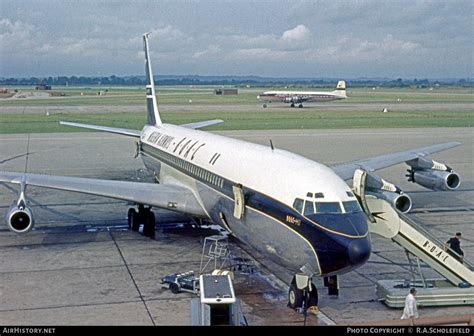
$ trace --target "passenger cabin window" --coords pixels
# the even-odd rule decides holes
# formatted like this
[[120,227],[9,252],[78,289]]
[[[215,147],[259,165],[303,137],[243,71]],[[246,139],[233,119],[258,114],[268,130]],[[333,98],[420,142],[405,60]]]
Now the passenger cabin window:
[[293,204],[293,208],[300,213],[302,213],[303,205],[303,200],[298,198],[296,198]]
[[342,211],[339,203],[337,202],[316,202],[316,213],[342,213]]
[[346,213],[353,213],[362,212],[362,210],[360,206],[358,201],[345,201],[347,202],[343,202],[343,205]]

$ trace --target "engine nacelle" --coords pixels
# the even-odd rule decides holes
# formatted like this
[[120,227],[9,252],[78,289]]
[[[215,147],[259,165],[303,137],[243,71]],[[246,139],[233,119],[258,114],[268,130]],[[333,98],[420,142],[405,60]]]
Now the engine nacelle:
[[410,172],[410,176],[409,180],[429,189],[437,191],[446,190],[453,190],[457,189],[460,185],[460,178],[458,174],[454,172],[431,170],[413,170],[408,172]]
[[24,206],[18,206],[16,201],[10,208],[7,214],[6,220],[9,229],[14,232],[19,233],[26,233],[30,231],[34,225],[34,221],[33,216],[31,211],[28,207]]
[[407,213],[411,210],[412,206],[412,201],[410,197],[406,194],[401,194],[393,192],[389,192],[380,190],[381,191],[366,191],[366,194],[375,196],[375,197],[386,200],[388,202],[395,208],[399,211],[403,213]]
[[391,204],[395,208],[399,211],[405,213],[410,212],[412,205],[412,200],[408,195],[404,194],[402,190],[397,186],[381,178],[373,173],[367,172],[367,175],[365,185],[366,193],[385,200]]
[[445,164],[424,158],[418,158],[405,162],[412,168],[408,170],[407,176],[409,181],[416,183],[426,188],[438,191],[443,190],[456,190],[460,185],[460,176]]

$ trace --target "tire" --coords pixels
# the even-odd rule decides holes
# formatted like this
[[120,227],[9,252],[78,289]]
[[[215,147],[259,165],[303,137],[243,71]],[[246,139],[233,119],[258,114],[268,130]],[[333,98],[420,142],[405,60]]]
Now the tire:
[[151,211],[149,211],[146,215],[146,220],[144,226],[143,232],[144,236],[149,237],[154,237],[155,235],[155,216],[153,212]]
[[303,107],[303,104],[299,104],[298,107],[301,108]]
[[170,284],[170,287],[169,287],[172,293],[174,294],[178,294],[180,291],[180,287],[175,283]]
[[139,229],[139,224],[140,226],[139,220],[139,216],[136,210],[132,208],[128,210],[128,225],[131,230],[137,232]]
[[266,108],[268,106],[265,104],[263,104],[263,108]]
[[308,307],[308,308],[312,306],[318,306],[318,294],[317,289],[314,284],[311,284],[311,292],[309,292]]
[[136,210],[132,208],[130,208],[128,209],[127,220],[129,229],[131,229],[132,225],[131,224],[131,215],[132,217],[131,213],[133,212],[136,212]]
[[132,230],[133,231],[138,232],[138,229],[140,229],[140,213],[136,212],[137,211],[132,211],[132,212],[130,215],[130,223]]
[[288,306],[293,309],[295,309],[299,307],[302,307],[303,299],[303,291],[298,289],[294,284],[292,284],[289,289],[288,296]]

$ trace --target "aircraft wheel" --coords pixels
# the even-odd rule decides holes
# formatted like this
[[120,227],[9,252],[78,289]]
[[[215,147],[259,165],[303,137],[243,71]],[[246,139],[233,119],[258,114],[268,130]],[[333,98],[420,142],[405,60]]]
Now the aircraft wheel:
[[299,104],[298,107],[301,108],[303,107],[303,104]]
[[149,237],[154,237],[155,235],[155,216],[153,212],[151,211],[149,211],[146,215],[145,214],[146,218],[144,226],[143,231],[144,236]]
[[263,108],[266,108],[267,106],[267,104],[263,104]]
[[139,219],[139,215],[135,209],[131,208],[130,208],[128,212],[128,225],[131,230],[137,232],[139,229],[139,224],[140,226]]
[[302,306],[303,300],[303,291],[298,289],[294,284],[292,284],[289,289],[288,298],[288,306],[293,309],[295,309]]
[[174,294],[178,294],[180,292],[180,288],[179,287],[176,283],[172,283],[171,285],[170,283],[170,288],[172,293]]
[[311,284],[311,291],[309,294],[308,305],[306,306],[310,307],[313,306],[317,306],[318,304],[318,293],[316,288],[314,284]]
[[295,107],[295,104],[293,103],[292,102],[290,106],[292,107]]

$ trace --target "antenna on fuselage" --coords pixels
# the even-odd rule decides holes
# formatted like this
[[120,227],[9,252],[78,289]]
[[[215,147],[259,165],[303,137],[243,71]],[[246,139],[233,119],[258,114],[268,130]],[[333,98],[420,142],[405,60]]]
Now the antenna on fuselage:
[[271,150],[273,151],[274,149],[274,147],[271,139],[269,139],[270,143]]

